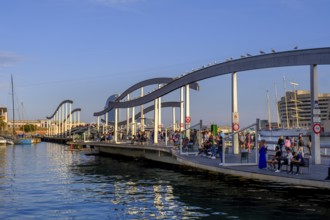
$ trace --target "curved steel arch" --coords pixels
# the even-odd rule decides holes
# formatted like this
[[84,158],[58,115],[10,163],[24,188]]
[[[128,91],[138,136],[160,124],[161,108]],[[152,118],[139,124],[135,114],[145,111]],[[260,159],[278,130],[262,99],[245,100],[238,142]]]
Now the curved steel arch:
[[[158,78],[154,78],[142,81],[130,87],[126,90],[118,97],[117,97],[115,102],[118,102],[126,97],[127,95],[128,94],[142,87],[143,87],[155,84],[165,83],[167,84],[175,80],[174,78],[165,77],[162,77]],[[110,105],[114,102],[109,101],[108,104],[108,105],[104,110],[94,113],[94,116],[99,116],[103,115],[113,109],[114,108]],[[199,87],[198,83],[194,82],[190,84],[191,89],[198,90],[199,88]]]
[[[71,111],[71,115],[76,112],[81,111],[81,108],[77,108]],[[69,118],[70,114],[69,113],[63,121],[65,121]]]
[[[174,102],[163,102],[161,107],[163,108],[172,107],[180,107],[180,102],[176,102],[172,101]],[[152,106],[149,106],[143,110],[144,114],[146,114],[152,111],[154,111],[154,105],[150,105]],[[136,114],[134,118],[137,119],[141,117],[141,112],[140,112]],[[126,120],[119,122],[118,125],[125,125],[127,121],[128,120]],[[100,120],[104,123],[105,121],[104,119]],[[114,124],[114,122],[109,122],[109,124]],[[132,120],[132,118],[130,118],[129,121],[130,123]]]
[[251,70],[289,66],[314,65],[330,64],[330,47],[325,48],[320,48],[301,50],[288,51],[276,53],[260,55],[233,60],[200,69],[174,80],[161,88],[140,98],[124,102],[115,102],[109,103],[109,108],[127,108],[144,104],[154,100],[159,97],[163,96],[187,84],[213,77],[228,74],[235,72],[241,72]]
[[155,84],[166,83],[166,84],[174,80],[173,79],[173,78],[166,77],[163,77],[159,78],[154,78],[142,81],[130,87],[121,94],[116,100],[117,101],[119,101],[126,97],[127,95],[128,94],[134,91],[143,87]]
[[60,103],[55,111],[52,116],[46,117],[46,119],[52,119],[58,110],[61,106],[62,105],[66,103],[74,104],[73,103],[73,101],[71,100],[65,100]]

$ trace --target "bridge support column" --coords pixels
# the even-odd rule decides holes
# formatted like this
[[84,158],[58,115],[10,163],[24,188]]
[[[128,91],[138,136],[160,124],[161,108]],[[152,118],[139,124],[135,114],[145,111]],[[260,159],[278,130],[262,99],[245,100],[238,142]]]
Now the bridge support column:
[[[318,121],[314,121],[315,118],[320,117],[320,115],[313,115],[314,108],[315,109],[319,109],[318,100],[318,91],[317,72],[317,65],[311,65],[310,68],[310,81],[311,101],[311,113],[312,111],[311,118],[311,130],[314,131],[313,126],[318,123],[320,123]],[[312,140],[312,156],[313,164],[321,164],[320,145],[320,134],[317,134],[313,131],[311,136]]]
[[[238,106],[237,89],[237,73],[235,72],[233,73],[232,74],[232,115],[234,115],[234,113],[238,113]],[[238,134],[236,134],[233,136],[233,140],[232,144],[234,152],[234,154],[239,154],[239,149]],[[234,117],[232,117],[232,126],[234,123]],[[238,122],[237,120],[236,123]]]
[[65,126],[64,119],[65,110],[65,106],[62,105],[61,108],[61,126],[62,124],[61,129],[61,134],[63,138],[64,136],[64,130]]
[[184,89],[182,86],[180,89],[180,131],[182,132],[184,129]]
[[176,123],[175,118],[176,120],[175,115],[175,107],[172,107],[172,129],[174,133],[176,129]]
[[[127,139],[129,134],[129,130],[130,116],[130,111],[129,113],[130,109],[128,107],[126,110],[126,137]],[[127,101],[131,100],[130,99],[129,93],[127,96]]]
[[116,144],[118,140],[118,108],[115,108],[115,112],[114,127],[114,140]]
[[[162,111],[161,107],[162,109],[161,104],[161,97],[159,97],[158,100],[158,112],[159,110],[158,116],[159,120],[158,121],[158,129],[161,133],[162,127],[162,119],[161,121],[162,117],[161,119],[162,115],[162,113],[161,109]],[[160,85],[159,83],[158,88],[161,88],[161,84]]]
[[64,127],[65,125],[64,132],[65,136],[63,137],[66,137],[68,132],[68,103],[65,103],[65,114],[64,121],[65,119]]
[[[188,83],[185,88],[185,96],[186,94],[185,101],[185,107],[186,123],[186,127],[185,125],[186,131],[186,137],[190,139],[190,86]],[[187,122],[188,117],[189,119]]]
[[98,115],[97,120],[97,130],[99,133],[100,121],[100,117]]
[[69,109],[69,113],[70,111],[69,116],[69,136],[71,137],[72,136],[71,132],[72,126],[72,105],[70,102]]
[[80,111],[76,112],[78,113],[77,118],[77,123],[79,127],[80,125]]
[[56,132],[56,136],[58,136],[60,129],[60,123],[59,119],[60,121],[59,117],[60,113],[59,115],[60,112],[60,109],[59,109],[56,114],[56,120],[57,118],[56,123],[57,123]]
[[107,134],[108,130],[108,118],[109,112],[106,112],[105,116],[106,118],[105,127],[105,131]]
[[159,123],[158,115],[159,111],[158,110],[159,105],[158,107],[158,98],[156,98],[154,102],[154,144],[158,144],[158,121]]
[[[143,133],[144,129],[145,131],[144,126],[144,110],[143,112],[144,108],[144,105],[141,105],[140,108],[140,129]],[[141,89],[140,97],[143,97],[144,95],[144,90],[142,86]]]
[[132,132],[132,136],[135,135],[136,135],[135,126],[136,128],[135,123],[135,107],[132,107],[132,129],[131,127]]

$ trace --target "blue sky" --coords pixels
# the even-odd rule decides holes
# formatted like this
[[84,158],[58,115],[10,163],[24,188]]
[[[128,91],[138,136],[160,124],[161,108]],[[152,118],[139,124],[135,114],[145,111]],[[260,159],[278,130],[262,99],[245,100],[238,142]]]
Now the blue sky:
[[[248,53],[257,55],[260,49],[270,52],[273,47],[276,51],[291,50],[295,45],[302,49],[330,46],[330,0],[253,0],[249,1],[239,0],[179,0],[8,0],[1,0],[0,5],[0,104],[11,109],[10,84],[10,74],[14,77],[16,99],[18,100],[24,119],[43,119],[52,114],[60,102],[66,99],[74,100],[73,108],[82,108],[81,119],[88,123],[96,120],[92,113],[102,110],[106,100],[110,95],[123,92],[127,88],[140,81],[156,77],[175,77],[190,70],[215,61],[220,62],[230,57],[237,58]],[[309,89],[309,67],[292,67],[261,70],[238,73],[238,97],[241,125],[253,124],[256,118],[267,118],[266,90],[269,90],[272,103],[272,117],[275,121],[274,81],[277,82],[278,97],[283,95],[283,87],[282,76],[286,77],[288,90],[293,88],[288,83],[294,81],[299,83],[298,89]],[[229,124],[231,119],[230,76],[224,76],[205,80],[200,82],[201,91],[191,91],[191,110],[192,124],[202,119],[206,123]],[[318,70],[319,76],[319,92],[330,93],[329,66],[320,66]],[[175,91],[162,99],[168,101],[179,100],[179,91]],[[163,110],[164,125],[170,124],[171,110]],[[138,91],[130,96],[138,96]],[[146,91],[154,89],[147,87]]]

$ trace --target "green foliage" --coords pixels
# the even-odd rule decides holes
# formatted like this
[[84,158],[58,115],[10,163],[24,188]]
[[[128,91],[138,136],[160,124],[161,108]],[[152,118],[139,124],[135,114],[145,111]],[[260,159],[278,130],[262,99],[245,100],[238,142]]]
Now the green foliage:
[[2,130],[6,129],[7,124],[4,122],[2,118],[0,118],[0,130]]
[[37,126],[35,125],[30,124],[26,124],[22,126],[21,129],[23,131],[27,133],[29,132],[33,132],[37,130]]

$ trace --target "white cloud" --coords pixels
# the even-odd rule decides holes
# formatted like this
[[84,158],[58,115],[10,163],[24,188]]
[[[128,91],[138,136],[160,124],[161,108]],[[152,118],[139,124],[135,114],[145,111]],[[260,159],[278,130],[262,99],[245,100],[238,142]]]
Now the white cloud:
[[22,60],[22,57],[21,57],[16,54],[12,52],[0,51],[0,68],[3,67],[7,67],[15,65],[16,63]]

